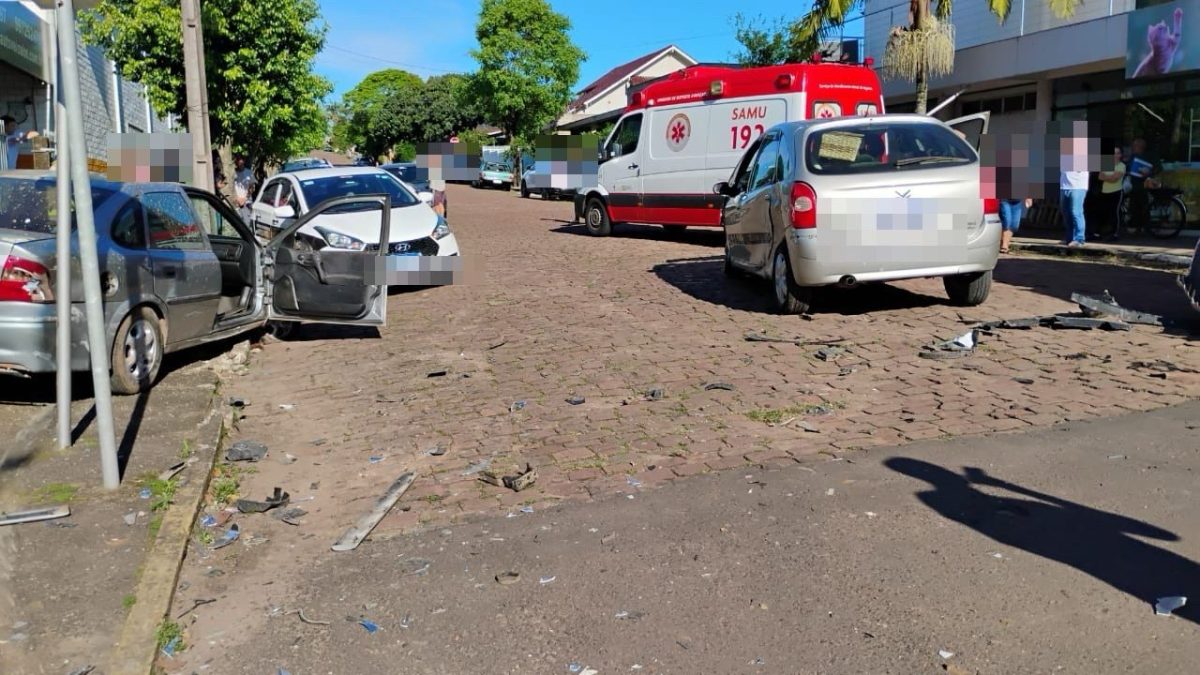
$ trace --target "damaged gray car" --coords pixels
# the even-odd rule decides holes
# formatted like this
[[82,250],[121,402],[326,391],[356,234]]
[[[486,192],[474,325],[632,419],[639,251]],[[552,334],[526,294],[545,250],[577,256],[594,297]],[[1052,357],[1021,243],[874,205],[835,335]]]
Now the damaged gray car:
[[[113,392],[134,394],[153,386],[166,353],[235,336],[275,321],[284,327],[303,322],[383,326],[386,319],[386,285],[380,284],[382,253],[343,250],[315,251],[295,244],[297,230],[329,208],[353,203],[374,204],[380,209],[381,241],[388,240],[390,205],[385,195],[336,198],[318,206],[266,243],[260,242],[227,203],[212,194],[173,183],[113,183],[94,177],[91,184]],[[23,376],[56,371],[56,278],[61,269],[56,257],[56,180],[52,173],[28,171],[0,171],[0,374]],[[90,370],[77,236],[71,239],[71,370]]]

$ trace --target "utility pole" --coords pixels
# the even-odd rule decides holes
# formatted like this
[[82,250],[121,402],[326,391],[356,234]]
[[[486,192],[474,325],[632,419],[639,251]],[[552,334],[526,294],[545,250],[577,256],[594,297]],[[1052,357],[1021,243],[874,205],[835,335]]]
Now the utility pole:
[[[67,154],[74,197],[78,244],[84,293],[89,354],[95,395],[96,421],[99,439],[103,484],[106,489],[115,490],[120,486],[120,473],[116,448],[110,383],[109,348],[106,337],[90,177],[88,171],[76,42],[75,0],[59,0],[57,11],[58,50],[61,67],[59,76],[64,115],[58,122],[68,132],[66,138],[58,139],[60,147],[66,144],[70,148]],[[70,259],[57,261],[58,275],[70,274]],[[68,298],[57,298],[60,303],[70,303]]]
[[215,188],[212,161],[202,25],[201,21],[200,0],[181,0],[182,27],[188,119],[188,128],[193,142],[193,186],[213,193]]

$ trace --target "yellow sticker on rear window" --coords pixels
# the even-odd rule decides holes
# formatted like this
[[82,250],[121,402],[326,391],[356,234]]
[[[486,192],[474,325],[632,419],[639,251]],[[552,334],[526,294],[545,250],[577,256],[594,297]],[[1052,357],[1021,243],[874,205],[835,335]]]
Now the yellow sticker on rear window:
[[863,135],[841,132],[826,132],[821,137],[817,154],[819,158],[852,162],[857,159],[863,140]]

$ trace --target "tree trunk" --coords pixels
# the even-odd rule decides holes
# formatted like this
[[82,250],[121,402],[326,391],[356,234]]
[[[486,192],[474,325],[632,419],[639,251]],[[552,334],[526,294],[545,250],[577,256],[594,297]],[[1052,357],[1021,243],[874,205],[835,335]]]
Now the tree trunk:
[[[928,75],[927,70],[922,63],[918,70],[915,82],[916,90],[915,114],[925,114],[927,110],[928,88]],[[913,13],[913,29],[920,30],[924,28],[929,10],[928,0],[916,0],[910,4],[910,8]]]

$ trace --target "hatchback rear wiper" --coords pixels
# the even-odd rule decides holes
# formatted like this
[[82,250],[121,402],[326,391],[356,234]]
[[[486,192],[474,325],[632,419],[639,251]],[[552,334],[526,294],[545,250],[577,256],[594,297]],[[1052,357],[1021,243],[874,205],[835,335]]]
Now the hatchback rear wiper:
[[943,156],[925,156],[921,157],[916,157],[900,159],[895,162],[895,166],[899,167],[913,165],[929,163],[950,162],[965,161],[963,157]]

